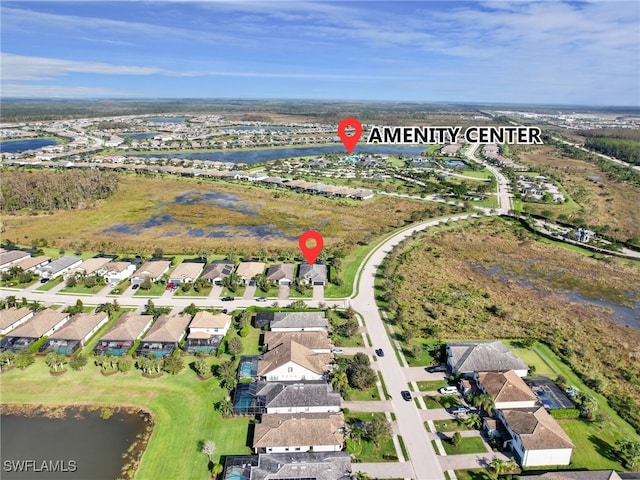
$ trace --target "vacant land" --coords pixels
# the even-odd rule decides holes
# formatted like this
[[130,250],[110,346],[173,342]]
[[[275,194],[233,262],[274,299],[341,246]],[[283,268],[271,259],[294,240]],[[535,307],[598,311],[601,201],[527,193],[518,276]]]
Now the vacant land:
[[316,229],[323,234],[326,248],[339,248],[348,253],[358,242],[365,242],[395,227],[403,225],[412,218],[426,218],[442,211],[442,206],[404,199],[379,197],[362,202],[331,199],[220,181],[122,174],[115,194],[104,200],[97,201],[93,207],[68,211],[26,212],[3,216],[3,238],[22,244],[30,244],[34,241],[68,249],[138,253],[150,253],[161,247],[165,253],[236,253],[250,255],[257,252],[298,254],[297,239],[303,230]]
[[552,212],[554,216],[565,215],[568,221],[603,227],[611,235],[621,240],[640,237],[640,209],[636,206],[640,205],[640,189],[625,183],[612,180],[596,165],[587,161],[563,157],[554,145],[518,147],[517,155],[520,162],[532,166],[560,182],[563,187],[577,205],[562,204],[557,206],[546,204],[528,204],[535,213]]
[[[497,219],[479,221],[471,228],[445,227],[438,233],[428,232],[402,245],[393,255],[401,260],[387,267],[386,277],[401,279],[386,286],[391,290],[387,304],[395,308],[393,318],[404,330],[403,334],[414,344],[428,336],[451,339],[535,338],[546,343],[590,385],[602,393],[611,401],[639,402],[640,398],[640,331],[612,322],[608,310],[573,302],[561,292],[568,291],[622,306],[640,297],[640,269],[614,260],[602,261],[540,242],[513,224]],[[630,405],[616,409],[628,419],[636,417],[637,408]]]

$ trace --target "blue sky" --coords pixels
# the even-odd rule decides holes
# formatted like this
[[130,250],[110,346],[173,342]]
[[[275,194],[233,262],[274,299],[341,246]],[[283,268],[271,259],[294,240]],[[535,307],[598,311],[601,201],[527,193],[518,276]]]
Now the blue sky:
[[248,98],[486,102],[640,106],[640,2],[633,0],[617,2],[504,1],[480,2],[433,1],[385,2],[372,1],[312,2],[290,1],[155,2],[1,1],[1,93],[3,97]]

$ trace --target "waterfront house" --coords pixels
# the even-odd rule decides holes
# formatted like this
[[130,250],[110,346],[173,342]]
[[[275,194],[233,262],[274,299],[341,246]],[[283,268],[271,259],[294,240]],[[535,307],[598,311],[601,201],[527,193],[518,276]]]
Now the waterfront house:
[[99,341],[94,350],[95,355],[109,354],[115,356],[125,355],[133,346],[135,341],[141,338],[153,323],[153,317],[150,315],[141,315],[130,311],[123,314]]
[[136,352],[137,355],[154,355],[157,357],[164,357],[170,355],[178,346],[178,344],[186,334],[186,329],[191,319],[188,315],[181,314],[179,315],[161,315],[152,326],[141,342]]
[[61,328],[48,337],[47,341],[39,348],[39,353],[45,353],[50,351],[54,351],[65,354],[71,354],[82,347],[100,328],[108,322],[108,316],[106,312],[95,312],[93,313],[82,313],[72,316],[66,324]]
[[27,348],[38,339],[44,336],[49,336],[62,327],[70,318],[70,314],[48,309],[46,309],[39,312],[22,325],[11,332],[0,341],[0,351],[9,350],[16,352]]
[[28,320],[34,316],[34,312],[26,307],[13,307],[1,310],[0,311],[0,335],[4,335],[25,323]]

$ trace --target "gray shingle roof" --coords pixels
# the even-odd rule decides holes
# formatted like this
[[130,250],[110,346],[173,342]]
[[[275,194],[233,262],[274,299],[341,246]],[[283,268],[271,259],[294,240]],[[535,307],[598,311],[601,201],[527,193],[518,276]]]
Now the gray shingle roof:
[[319,327],[324,328],[328,328],[328,321],[325,317],[323,312],[276,312],[270,324],[271,328],[315,328]]
[[327,269],[326,265],[320,264],[314,264],[302,263],[300,266],[299,277],[307,280],[310,282],[327,282]]
[[131,312],[127,312],[122,315],[110,329],[101,339],[104,341],[134,341],[140,336],[148,324],[152,321],[152,317],[148,315],[142,315]]
[[249,480],[268,480],[310,478],[317,480],[349,480],[352,468],[348,452],[339,452],[288,453],[259,454],[258,467],[252,467]]
[[323,381],[287,382],[267,382],[259,381],[257,383],[256,396],[264,396],[265,400],[265,407],[270,408],[330,406],[335,406],[340,407],[341,403],[341,398],[339,393],[335,392],[327,382]]
[[471,342],[449,343],[448,348],[451,360],[451,364],[454,371],[464,373],[469,372],[521,370],[528,370],[528,365],[512,353],[502,342],[496,341],[492,342]]

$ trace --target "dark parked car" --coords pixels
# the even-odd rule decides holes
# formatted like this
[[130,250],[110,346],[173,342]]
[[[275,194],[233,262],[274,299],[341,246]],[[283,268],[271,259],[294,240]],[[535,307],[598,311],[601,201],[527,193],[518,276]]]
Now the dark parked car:
[[132,287],[133,290],[135,290],[139,288],[139,284],[134,284]]
[[445,365],[433,365],[425,368],[426,371],[430,373],[442,372],[446,372],[446,370],[447,370]]
[[42,278],[40,281],[40,283],[45,283],[49,281],[49,278]]
[[401,395],[404,400],[407,401],[411,401],[412,399],[411,393],[409,391],[405,390],[403,391],[401,391]]
[[378,357],[383,357],[384,355],[384,351],[381,349],[376,349],[375,352]]
[[233,301],[234,299],[234,297],[226,296],[228,297],[224,297],[220,300],[225,301]]

